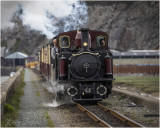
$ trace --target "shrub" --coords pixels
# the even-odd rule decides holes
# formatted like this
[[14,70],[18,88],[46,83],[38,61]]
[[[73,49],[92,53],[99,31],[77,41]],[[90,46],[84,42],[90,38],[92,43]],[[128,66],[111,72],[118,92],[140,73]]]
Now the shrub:
[[4,107],[4,113],[12,113],[16,110],[15,109],[12,105],[8,104],[5,104]]

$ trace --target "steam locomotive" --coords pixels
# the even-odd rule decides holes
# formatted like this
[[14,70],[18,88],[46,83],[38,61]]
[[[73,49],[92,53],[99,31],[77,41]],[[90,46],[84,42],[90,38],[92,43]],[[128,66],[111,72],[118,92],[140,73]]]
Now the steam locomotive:
[[113,65],[112,54],[108,47],[108,37],[106,33],[101,31],[91,30],[87,28],[83,28],[79,30],[80,31],[75,30],[67,32],[61,33],[52,39],[56,39],[58,48],[57,52],[55,52],[55,58],[52,57],[53,43],[48,44],[42,48],[39,54],[40,68],[41,73],[51,82],[56,81],[60,83],[69,84],[69,85],[65,90],[68,95],[71,96],[74,102],[85,101],[100,101],[103,99],[107,98],[109,94],[111,94],[112,89],[113,71]]

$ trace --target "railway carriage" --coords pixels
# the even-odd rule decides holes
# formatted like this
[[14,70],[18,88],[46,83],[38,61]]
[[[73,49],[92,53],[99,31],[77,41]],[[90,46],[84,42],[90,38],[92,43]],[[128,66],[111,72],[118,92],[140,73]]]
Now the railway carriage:
[[55,55],[55,58],[52,58],[51,55],[53,47],[52,43],[48,44],[41,49],[40,54],[40,70],[42,74],[50,81],[55,81],[60,83],[69,84],[69,87],[65,88],[66,93],[71,96],[73,101],[77,102],[82,101],[99,101],[108,97],[109,94],[111,94],[112,87],[113,73],[113,65],[112,54],[108,48],[108,35],[104,32],[93,30],[89,30],[88,28],[84,28],[79,31],[76,30],[62,33],[61,33],[52,39],[57,39],[58,51]]

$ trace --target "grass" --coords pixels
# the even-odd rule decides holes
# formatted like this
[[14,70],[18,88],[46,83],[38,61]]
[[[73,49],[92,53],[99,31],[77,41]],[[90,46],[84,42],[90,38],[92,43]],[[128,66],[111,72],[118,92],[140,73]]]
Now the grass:
[[151,119],[146,120],[150,123],[151,123],[155,120]]
[[119,98],[119,100],[123,99],[127,96],[123,95],[120,95]]
[[17,87],[16,88],[12,96],[6,104],[4,104],[4,114],[2,118],[1,125],[3,127],[15,127],[15,120],[17,119],[18,115],[18,111],[20,108],[20,97],[24,94],[23,87],[25,86],[24,77],[24,71],[23,69],[22,74],[20,79],[17,83],[19,84],[15,86]]
[[41,95],[39,91],[37,91],[37,96],[40,97]]
[[48,113],[48,111],[45,111],[45,117],[47,120],[47,126],[50,127],[54,127],[53,121],[51,119]]
[[116,85],[129,87],[133,88],[132,87],[144,92],[149,93],[159,92],[159,76],[116,76],[114,81],[113,82],[114,85]]

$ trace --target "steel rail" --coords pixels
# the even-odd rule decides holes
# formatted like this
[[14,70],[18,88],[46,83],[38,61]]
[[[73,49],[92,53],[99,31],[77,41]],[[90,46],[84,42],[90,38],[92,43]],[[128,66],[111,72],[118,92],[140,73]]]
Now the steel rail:
[[97,103],[97,105],[105,111],[107,111],[114,116],[127,124],[133,127],[145,127],[139,123],[138,123],[127,117],[123,115],[117,111],[104,107],[102,104]]
[[[97,103],[97,105],[105,111],[107,111],[112,115],[125,123],[131,126],[132,127],[144,127],[144,126],[132,120],[116,111],[109,109],[105,107],[101,104]],[[77,103],[77,107],[82,111],[84,112],[92,119],[96,122],[98,123],[103,127],[114,127],[112,126],[95,115],[95,114],[88,110],[84,107],[81,105]]]
[[105,127],[111,127],[109,124],[102,120],[94,114],[85,108],[81,105],[77,103],[77,107],[82,111],[84,112],[97,123],[98,123],[102,126]]

